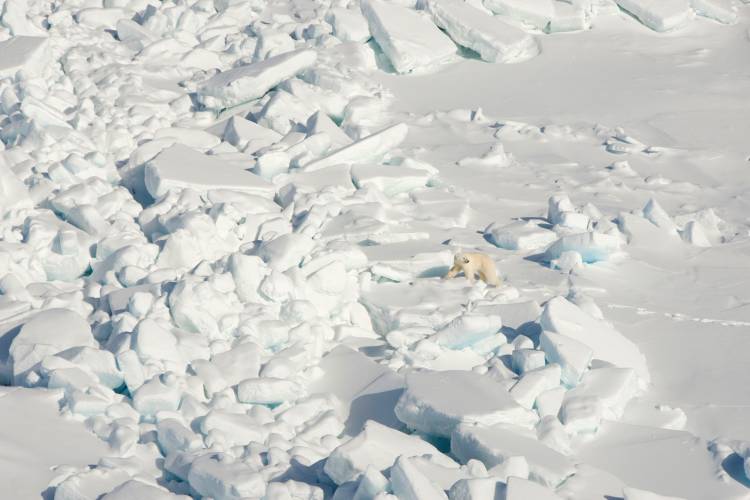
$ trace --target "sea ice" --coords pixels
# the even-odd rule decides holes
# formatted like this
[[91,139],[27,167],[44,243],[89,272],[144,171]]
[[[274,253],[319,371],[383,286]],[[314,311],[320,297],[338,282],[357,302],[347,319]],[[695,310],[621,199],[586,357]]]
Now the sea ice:
[[494,13],[510,17],[542,30],[546,29],[550,22],[555,17],[555,3],[551,0],[484,0],[484,5]]
[[280,141],[282,137],[278,132],[262,126],[238,116],[233,116],[227,122],[223,132],[223,140],[233,145],[239,150],[249,154],[255,153],[259,150],[267,147]]
[[539,48],[533,37],[523,31],[460,0],[429,0],[425,2],[426,9],[432,16],[436,24],[447,32],[450,37],[458,44],[473,50],[479,54],[483,60],[490,62],[516,62],[528,59],[538,54]]
[[383,165],[354,165],[351,171],[353,183],[359,188],[375,187],[381,191],[387,196],[392,196],[413,191],[414,190],[425,186],[431,177],[430,173],[424,170],[410,168],[401,166]]
[[351,41],[362,43],[366,41],[371,37],[367,21],[360,12],[352,9],[348,9],[337,7],[330,9],[325,19],[330,23],[333,29],[333,35],[345,42]]
[[362,13],[366,17],[373,37],[398,73],[407,73],[419,68],[428,67],[447,59],[456,53],[456,47],[450,39],[438,29],[428,17],[408,8],[392,3],[379,0],[364,0],[361,4]]
[[310,67],[315,63],[317,56],[316,51],[303,49],[274,56],[262,61],[238,67],[219,73],[203,83],[197,93],[198,101],[209,109],[220,110],[244,103],[263,96],[268,91],[283,81]]
[[46,64],[49,54],[47,46],[49,38],[41,36],[16,36],[0,42],[0,79],[11,77],[12,79],[17,72],[22,69],[33,75],[41,74]]
[[589,346],[570,337],[548,331],[543,331],[540,336],[540,348],[545,354],[546,359],[550,363],[555,363],[561,366],[561,379],[564,384],[570,387],[577,385],[584,373],[589,367],[593,354],[592,350]]
[[560,385],[560,365],[552,364],[541,368],[525,372],[517,383],[511,388],[510,393],[513,398],[522,406],[529,409],[533,408],[536,400],[539,395],[545,391],[550,390]]
[[503,324],[501,317],[495,314],[486,314],[466,313],[452,320],[437,332],[433,338],[442,346],[451,349],[459,350],[471,346],[476,343],[494,335],[499,332]]
[[230,457],[220,454],[207,454],[194,459],[189,471],[188,480],[192,489],[202,496],[214,498],[216,500],[238,500],[249,497],[263,497],[266,489],[266,485],[262,475],[252,470],[248,465],[241,461],[233,461]]
[[171,189],[179,189],[190,188],[202,191],[218,189],[229,189],[271,198],[276,194],[273,185],[254,174],[245,170],[239,165],[224,161],[213,156],[203,154],[196,150],[181,144],[175,144],[162,152],[146,164],[145,171],[145,185],[150,195],[155,199],[161,197]]
[[737,18],[737,14],[733,7],[732,2],[725,0],[690,0],[690,5],[697,14],[701,16],[713,19],[724,24],[732,24],[736,22]]
[[505,500],[527,500],[531,499],[538,500],[560,500],[562,499],[551,490],[535,482],[518,477],[509,477],[507,483]]
[[409,457],[405,456],[401,456],[396,461],[390,472],[390,480],[393,493],[401,500],[447,500],[447,497],[442,489],[437,486],[414,465]]
[[660,32],[668,31],[683,27],[692,19],[694,14],[690,7],[689,0],[662,0],[658,2],[654,2],[650,0],[615,0],[620,7],[630,13],[645,25],[655,31]]
[[498,225],[494,223],[487,227],[484,232],[486,239],[498,247],[510,250],[533,250],[548,246],[558,239],[558,235],[553,231],[541,227],[536,223],[532,221],[516,221],[506,225]]
[[564,252],[575,251],[579,253],[584,263],[593,263],[609,259],[613,255],[620,251],[621,243],[618,236],[597,232],[583,232],[563,236],[546,249],[544,256],[545,260],[550,261],[560,258]]
[[658,494],[653,492],[635,488],[631,487],[624,487],[623,490],[623,500],[686,500],[681,497],[667,496]]
[[[647,383],[650,379],[645,358],[636,345],[608,324],[601,320],[597,320],[563,297],[558,296],[548,302],[541,316],[540,323],[543,329],[569,337],[593,350],[593,358],[609,362],[617,366],[633,368],[641,379]],[[576,366],[583,366],[583,349],[576,348],[579,353],[575,355],[578,360]]]
[[24,385],[28,383],[27,377],[46,356],[56,354],[69,348],[82,346],[89,347],[97,347],[88,322],[73,310],[53,308],[38,312],[23,324],[15,338],[10,342],[9,351],[14,383],[18,385]]
[[463,423],[476,423],[486,425],[509,423],[526,427],[533,426],[537,420],[536,414],[519,406],[501,383],[492,378],[469,371],[413,371],[406,376],[406,388],[395,409],[397,417],[410,427],[425,433],[449,438],[456,427]]
[[453,460],[439,452],[435,447],[418,437],[408,435],[373,421],[368,421],[359,435],[335,449],[327,459],[324,468],[325,473],[339,485],[357,478],[362,473],[370,466],[382,471],[392,466],[398,457],[404,456],[408,457],[428,455],[437,463],[449,467],[458,467]]
[[305,165],[302,170],[308,172],[340,164],[364,164],[376,162],[386,154],[403,142],[409,130],[407,125],[403,123],[398,123],[361,139],[332,152],[328,155]]
[[604,367],[590,370],[584,375],[579,385],[567,392],[565,399],[596,397],[600,400],[605,411],[604,417],[613,420],[619,420],[623,415],[626,406],[639,391],[636,375],[633,369],[627,368]]
[[546,487],[555,488],[576,471],[571,460],[541,443],[533,437],[526,436],[513,429],[501,424],[490,427],[462,424],[456,428],[451,437],[451,452],[464,463],[473,458],[480,460],[489,468],[500,464],[512,457],[524,456],[529,465],[530,479],[540,483]]

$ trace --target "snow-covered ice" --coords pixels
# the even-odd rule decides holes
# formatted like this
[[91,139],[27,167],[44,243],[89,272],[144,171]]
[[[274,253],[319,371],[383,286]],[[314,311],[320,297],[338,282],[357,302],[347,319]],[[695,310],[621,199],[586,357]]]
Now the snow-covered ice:
[[425,4],[437,25],[444,29],[457,44],[475,51],[485,60],[489,62],[518,62],[537,55],[539,49],[536,41],[529,35],[518,28],[505,23],[496,17],[487,14],[469,4],[456,0],[428,0]]
[[[0,498],[339,500],[625,498],[741,499],[747,497],[750,444],[746,354],[749,312],[747,133],[749,3],[736,0],[420,0],[304,1],[230,0],[59,2],[8,0],[0,4],[0,384]],[[483,253],[496,265],[501,285],[444,279],[459,253]]]
[[528,463],[530,478],[543,485],[554,489],[575,472],[575,467],[570,459],[539,442],[536,438],[517,432],[511,427],[502,424],[489,427],[468,425],[464,424],[457,427],[451,438],[451,450],[462,462],[474,458],[483,462],[488,468],[492,468],[503,463],[513,457],[520,456],[524,457]]
[[362,11],[368,22],[373,37],[397,72],[406,73],[435,65],[451,57],[456,51],[456,47],[450,39],[433,24],[429,17],[406,7],[381,0],[366,0],[361,3]]
[[475,423],[487,425],[506,423],[529,427],[535,424],[537,416],[518,405],[499,382],[467,371],[448,371],[435,372],[413,372],[406,376],[406,388],[395,409],[397,417],[411,428],[426,433],[449,438],[457,426],[463,423]]
[[238,67],[219,73],[202,84],[197,94],[200,103],[211,109],[220,110],[241,104],[263,96],[269,90],[285,80],[292,77],[313,65],[316,59],[316,52],[309,50],[300,50],[277,55],[261,61]]

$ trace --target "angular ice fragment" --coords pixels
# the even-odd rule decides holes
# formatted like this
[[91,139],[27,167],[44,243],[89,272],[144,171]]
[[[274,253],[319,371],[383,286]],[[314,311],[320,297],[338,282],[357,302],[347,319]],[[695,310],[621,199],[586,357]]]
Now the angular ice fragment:
[[696,13],[701,16],[713,19],[724,24],[732,24],[736,22],[737,18],[737,13],[733,8],[732,3],[725,0],[690,0],[691,6]]
[[266,378],[247,379],[243,381],[238,385],[237,390],[238,400],[243,403],[262,404],[277,404],[286,401],[293,401],[305,395],[302,389],[295,381],[270,377]]
[[402,456],[397,459],[395,464],[391,469],[390,481],[393,492],[400,500],[447,500],[447,497],[442,489],[441,489],[428,479],[412,462],[407,456]]
[[577,385],[585,371],[587,370],[592,358],[593,352],[591,348],[584,344],[572,338],[548,331],[543,331],[540,337],[540,348],[545,354],[546,359],[550,363],[555,363],[561,366],[561,379],[564,384],[570,387]]
[[630,368],[621,368],[607,367],[590,370],[586,373],[578,386],[570,390],[566,395],[566,399],[580,397],[595,397],[601,400],[605,412],[604,417],[613,420],[618,420],[622,417],[626,406],[639,390],[635,371]]
[[[569,337],[589,347],[593,352],[593,357],[613,364],[620,367],[627,367],[635,369],[639,377],[647,383],[650,379],[645,358],[635,344],[605,322],[594,318],[584,312],[574,304],[559,295],[548,302],[541,316],[540,323],[543,329]],[[578,357],[577,366],[583,366],[583,349],[576,348],[580,353],[575,355]]]
[[523,435],[505,425],[497,425],[490,427],[462,424],[453,433],[451,437],[451,452],[464,463],[473,458],[480,460],[489,468],[502,463],[511,457],[524,456],[529,465],[530,478],[550,488],[555,488],[576,471],[572,461],[563,455],[549,448],[534,438]]
[[142,482],[136,479],[132,479],[123,483],[108,493],[102,496],[99,500],[130,500],[134,499],[151,500],[188,500],[191,498],[186,495],[180,495],[172,493],[164,488]]
[[538,54],[540,49],[532,36],[519,29],[504,22],[497,17],[489,15],[461,0],[427,0],[426,5],[426,10],[431,13],[436,24],[445,30],[456,43],[477,52],[483,60],[490,62],[516,62],[528,59]]
[[555,232],[541,227],[532,221],[527,222],[521,221],[516,221],[506,225],[498,226],[496,222],[487,227],[484,232],[486,240],[498,247],[510,250],[533,250],[548,246],[559,238]]
[[38,74],[43,70],[47,63],[48,54],[47,43],[48,38],[40,36],[16,36],[0,42],[0,79],[9,78],[13,78],[18,70],[23,69],[33,75]]
[[435,447],[416,436],[408,435],[373,421],[367,421],[361,433],[354,438],[335,449],[328,458],[323,469],[330,478],[339,485],[356,478],[370,466],[382,471],[392,466],[398,457],[403,456],[410,457],[415,456],[430,455],[436,463],[449,467],[458,467],[453,460],[439,452]]
[[407,135],[409,129],[405,123],[399,123],[363,138],[353,143],[343,147],[318,160],[306,164],[302,170],[308,172],[340,164],[361,164],[375,162],[403,142]]
[[214,189],[228,189],[272,198],[276,192],[274,186],[260,177],[248,171],[240,165],[222,160],[213,156],[203,154],[196,150],[181,144],[175,144],[162,152],[146,164],[145,171],[145,185],[150,195],[155,199],[165,194],[171,189],[191,188],[200,191],[206,191]]
[[664,0],[656,1],[650,0],[616,0],[616,3],[623,9],[631,14],[646,26],[657,32],[662,32],[680,28],[687,24],[693,17],[693,11],[690,9],[689,0]]
[[545,30],[555,15],[555,3],[551,0],[484,0],[484,5],[496,14],[504,15],[533,26],[541,30]]
[[333,28],[333,35],[345,42],[349,41],[362,43],[368,40],[371,36],[367,21],[360,12],[350,9],[335,7],[330,9],[325,18]]
[[282,136],[277,132],[245,119],[240,116],[233,116],[227,123],[223,135],[223,139],[231,144],[241,151],[252,154],[261,149],[271,145],[281,140]]
[[315,50],[303,49],[278,55],[259,62],[237,67],[217,74],[202,84],[197,93],[198,101],[207,108],[218,110],[228,108],[261,97],[272,88],[287,79],[310,67],[315,63],[317,56]]
[[529,409],[533,408],[537,397],[543,392],[554,388],[558,386],[560,382],[560,365],[552,364],[547,366],[526,372],[516,384],[511,388],[510,393],[513,398],[522,406]]
[[625,487],[623,490],[623,500],[687,500],[682,497],[678,497],[662,495],[649,491],[635,488],[631,487]]
[[549,261],[559,259],[564,252],[571,251],[575,251],[580,254],[584,263],[593,263],[606,260],[614,254],[620,251],[621,242],[617,236],[613,235],[595,232],[584,232],[582,233],[572,234],[563,236],[550,246],[544,253],[544,260]]
[[14,384],[19,385],[25,384],[25,378],[28,373],[36,368],[38,364],[45,356],[52,355],[69,348],[82,346],[89,347],[98,347],[88,322],[73,310],[53,308],[39,312],[30,319],[20,328],[19,333],[11,340],[9,348],[9,356],[12,366]]
[[381,165],[354,165],[351,171],[353,183],[360,189],[372,186],[380,190],[387,196],[393,196],[403,193],[407,193],[424,186],[433,175],[423,170],[410,168],[401,166]]
[[265,492],[266,483],[261,474],[255,471],[242,461],[233,461],[228,457],[217,454],[207,454],[198,458],[192,463],[188,476],[188,480],[191,488],[204,497],[210,497],[216,500],[239,500],[243,498],[262,498]]
[[561,500],[561,498],[549,489],[535,482],[518,477],[508,477],[505,500],[527,500],[531,499],[538,500]]
[[468,371],[433,371],[411,372],[406,377],[407,386],[395,409],[397,417],[410,427],[428,434],[449,437],[456,427],[463,423],[476,423],[486,425],[509,423],[524,427],[533,426],[538,419],[536,414],[518,405],[500,382],[491,377]]
[[500,315],[484,314],[466,313],[453,320],[446,325],[433,337],[440,345],[449,349],[454,349],[459,350],[468,347],[477,342],[492,336],[501,330],[503,323]]
[[433,65],[446,59],[456,53],[456,47],[450,39],[438,29],[428,17],[414,10],[393,3],[380,0],[363,0],[361,4],[362,13],[366,17],[373,37],[390,61],[397,73],[407,73],[419,68]]

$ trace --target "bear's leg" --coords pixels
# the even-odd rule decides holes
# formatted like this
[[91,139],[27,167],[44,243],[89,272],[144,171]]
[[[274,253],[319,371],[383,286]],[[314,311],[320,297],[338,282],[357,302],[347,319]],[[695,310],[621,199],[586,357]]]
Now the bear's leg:
[[444,277],[444,279],[449,279],[453,278],[457,275],[460,270],[460,266],[455,265],[450,268],[448,272]]
[[476,270],[472,268],[464,268],[464,273],[469,283],[473,285],[475,282],[475,278]]

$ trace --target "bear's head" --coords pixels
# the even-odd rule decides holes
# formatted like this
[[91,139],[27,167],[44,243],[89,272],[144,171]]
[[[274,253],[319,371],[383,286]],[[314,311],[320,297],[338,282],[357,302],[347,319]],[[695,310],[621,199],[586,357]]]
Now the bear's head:
[[460,251],[454,255],[454,263],[458,265],[464,265],[469,263],[470,261],[470,257],[466,254]]

